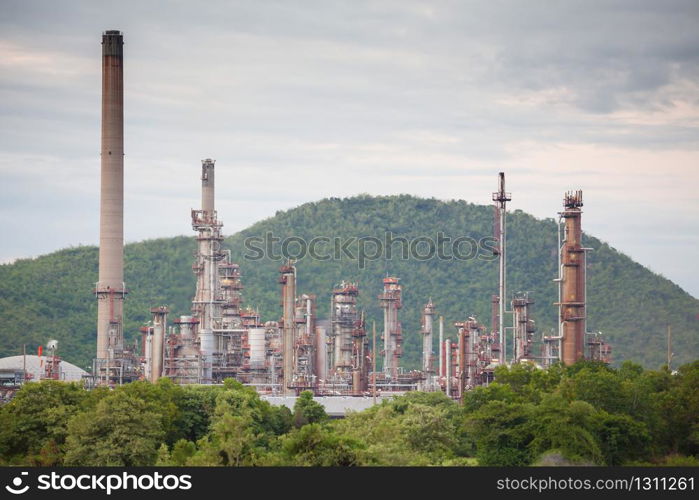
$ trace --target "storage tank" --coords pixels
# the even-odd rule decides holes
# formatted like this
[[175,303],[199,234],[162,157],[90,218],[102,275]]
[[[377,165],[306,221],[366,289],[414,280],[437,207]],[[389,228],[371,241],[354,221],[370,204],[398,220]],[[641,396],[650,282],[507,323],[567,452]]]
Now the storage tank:
[[253,328],[248,331],[248,336],[250,348],[250,364],[252,369],[263,369],[265,364],[266,352],[265,328]]

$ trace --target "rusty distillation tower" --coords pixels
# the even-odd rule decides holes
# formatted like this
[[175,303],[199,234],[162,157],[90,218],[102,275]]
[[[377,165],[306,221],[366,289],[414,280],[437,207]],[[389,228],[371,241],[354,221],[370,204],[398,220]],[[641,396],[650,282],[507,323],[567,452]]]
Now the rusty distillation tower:
[[559,229],[559,319],[560,359],[566,365],[571,365],[585,357],[586,311],[586,249],[582,245],[582,238],[581,219],[583,202],[581,190],[566,193],[564,199],[564,211],[559,214],[563,222],[563,239],[560,240],[561,234]]

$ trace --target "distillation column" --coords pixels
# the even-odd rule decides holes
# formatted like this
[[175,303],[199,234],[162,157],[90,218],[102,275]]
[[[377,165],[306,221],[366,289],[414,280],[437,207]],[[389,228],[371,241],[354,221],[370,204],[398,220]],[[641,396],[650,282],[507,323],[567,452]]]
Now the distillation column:
[[164,375],[171,379],[177,384],[204,383],[204,365],[201,360],[201,356],[196,335],[199,319],[192,316],[183,315],[174,321],[179,333],[175,335],[168,335],[165,349],[166,353],[164,361]]
[[97,350],[96,357],[101,360],[111,359],[118,356],[123,348],[123,303],[126,292],[124,283],[123,266],[123,171],[124,164],[123,131],[123,37],[120,31],[109,30],[102,35],[102,114],[101,137],[101,170],[99,280],[95,290],[98,301],[97,340]]
[[447,339],[444,344],[445,360],[445,391],[448,397],[453,397],[452,382],[452,373],[453,369],[452,354],[452,345],[451,340]]
[[151,370],[150,377],[150,382],[156,383],[163,373],[164,347],[164,342],[167,325],[167,320],[168,308],[163,306],[151,309],[152,319],[152,330],[153,332],[151,348],[151,359],[150,366]]
[[315,339],[317,330],[316,327],[317,314],[316,309],[316,296],[305,294],[302,297],[302,305],[305,306],[305,316],[304,344],[300,346],[303,350],[306,358],[304,367],[298,366],[299,370],[305,369],[307,377],[311,378],[313,387],[317,384],[317,376],[318,368],[316,364],[317,358],[315,349],[317,344]]
[[304,294],[295,302],[294,331],[295,335],[294,340],[293,355],[294,363],[292,377],[292,387],[297,392],[304,390],[311,390],[315,392],[317,385],[317,379],[315,367],[315,346],[316,316],[315,295]]
[[334,352],[333,357],[333,367],[335,374],[349,373],[353,367],[354,339],[354,330],[359,319],[356,307],[357,296],[359,292],[356,284],[343,282],[333,290],[331,298],[331,322]]
[[458,380],[457,398],[462,398],[465,392],[486,382],[487,378],[486,366],[490,364],[491,360],[487,348],[489,336],[483,334],[485,327],[478,322],[475,317],[470,317],[467,321],[455,323],[458,334],[458,349],[456,353],[456,371],[454,375]]
[[222,318],[222,298],[218,297],[216,292],[221,289],[220,279],[218,267],[220,262],[225,258],[225,254],[221,251],[221,243],[223,239],[221,232],[222,225],[217,219],[214,203],[215,188],[214,175],[215,160],[205,159],[202,163],[202,210],[192,210],[192,227],[197,233],[197,259],[193,267],[197,280],[196,292],[192,305],[192,310],[199,323],[199,332],[200,351],[202,358],[202,377],[205,382],[210,382],[212,378],[212,363],[215,350],[215,340],[214,335],[215,321]]
[[369,348],[366,339],[366,332],[363,312],[354,323],[351,335],[353,346],[352,359],[353,369],[352,373],[353,387],[353,394],[359,395],[368,388],[368,375],[369,373],[367,359],[369,355]]
[[533,340],[534,326],[534,321],[530,319],[531,307],[534,302],[530,297],[528,293],[517,293],[513,299],[512,303],[514,330],[514,343],[513,362],[519,362],[531,358],[531,348]]
[[281,266],[280,271],[281,275],[279,280],[282,285],[282,304],[283,310],[282,329],[282,352],[283,374],[283,384],[281,389],[282,395],[294,395],[296,391],[292,388],[293,382],[293,375],[295,362],[294,357],[295,335],[295,317],[296,271],[294,266],[290,262],[285,265]]
[[584,358],[585,334],[586,330],[585,277],[585,251],[582,246],[581,209],[583,205],[582,196],[582,191],[566,193],[564,200],[564,211],[559,214],[564,221],[564,237],[559,251],[560,269],[560,275],[559,279],[560,293],[559,313],[560,319],[560,334],[562,338],[561,353],[561,359],[565,365],[572,365],[577,361]]
[[401,325],[398,319],[398,310],[402,307],[401,294],[401,286],[399,283],[399,278],[393,277],[388,277],[383,280],[384,288],[384,292],[378,296],[382,308],[384,309],[384,370],[385,374],[395,380],[397,378],[399,365],[399,359],[402,355],[402,336]]
[[324,325],[319,325],[317,324],[315,328],[315,370],[318,381],[319,380],[325,381],[327,377],[327,354],[326,333],[326,329]]
[[435,306],[430,299],[423,309],[422,331],[423,337],[422,364],[422,369],[426,377],[434,371],[432,365],[432,348],[433,320],[435,312]]

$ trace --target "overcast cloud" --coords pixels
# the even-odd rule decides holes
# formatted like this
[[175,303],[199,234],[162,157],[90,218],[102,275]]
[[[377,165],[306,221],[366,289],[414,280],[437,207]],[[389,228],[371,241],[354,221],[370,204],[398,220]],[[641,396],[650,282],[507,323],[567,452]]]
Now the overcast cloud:
[[97,243],[98,217],[101,31],[120,28],[125,36],[126,132],[126,240],[191,233],[188,210],[198,205],[200,159],[216,158],[219,210],[228,235],[278,211],[328,196],[407,193],[486,204],[495,188],[497,171],[506,171],[513,206],[541,218],[556,216],[564,190],[582,188],[585,192],[584,228],[699,297],[699,196],[699,1],[528,2],[522,1],[455,2],[368,1],[128,2],[4,0],[0,5],[0,219],[3,229],[0,260],[43,254],[69,245]]

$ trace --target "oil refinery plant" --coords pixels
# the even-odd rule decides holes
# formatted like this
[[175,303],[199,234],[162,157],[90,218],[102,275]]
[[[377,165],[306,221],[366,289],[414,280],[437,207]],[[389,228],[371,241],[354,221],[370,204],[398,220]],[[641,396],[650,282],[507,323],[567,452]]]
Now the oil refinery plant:
[[[498,263],[498,282],[492,285],[497,294],[482,299],[491,302],[492,312],[489,326],[469,315],[447,327],[436,303],[429,296],[422,299],[421,324],[404,329],[401,322],[404,289],[398,276],[384,276],[382,292],[375,299],[384,313],[378,348],[369,328],[366,314],[357,306],[361,287],[350,280],[337,283],[332,290],[329,310],[317,303],[316,294],[325,290],[298,290],[297,277],[304,270],[289,259],[279,269],[280,317],[265,318],[243,302],[243,272],[230,251],[223,248],[222,222],[216,209],[214,159],[201,161],[201,207],[190,212],[197,245],[192,269],[197,281],[189,312],[176,316],[164,306],[150,309],[151,321],[140,330],[140,343],[126,345],[123,326],[124,300],[129,290],[124,282],[123,233],[124,177],[123,88],[123,37],[120,31],[106,31],[102,38],[102,101],[99,277],[94,290],[97,301],[97,347],[91,375],[86,378],[91,385],[113,386],[140,380],[155,382],[164,376],[179,384],[220,384],[229,377],[271,396],[295,396],[308,389],[318,396],[365,396],[400,393],[413,390],[442,391],[457,400],[468,390],[492,382],[497,366],[527,362],[544,368],[559,361],[568,366],[584,358],[609,362],[611,349],[597,334],[587,333],[586,249],[582,244],[582,191],[566,192],[558,226],[558,331],[548,335],[538,333],[534,319],[532,293],[507,294],[506,214],[511,195],[505,189],[505,174],[499,173],[497,192],[493,193],[495,253]],[[401,366],[405,330],[423,336],[420,370],[408,370]],[[379,359],[383,369],[375,368]]]

